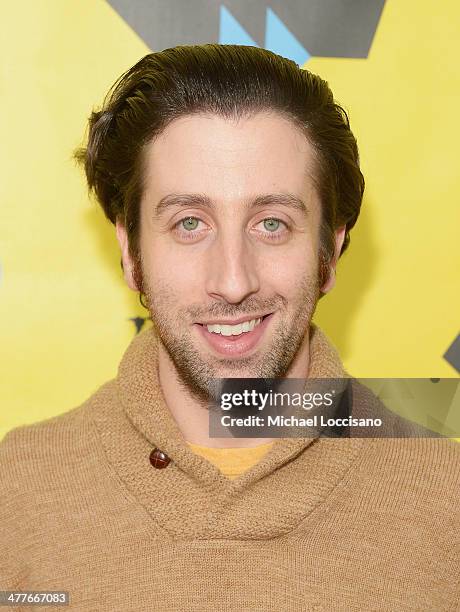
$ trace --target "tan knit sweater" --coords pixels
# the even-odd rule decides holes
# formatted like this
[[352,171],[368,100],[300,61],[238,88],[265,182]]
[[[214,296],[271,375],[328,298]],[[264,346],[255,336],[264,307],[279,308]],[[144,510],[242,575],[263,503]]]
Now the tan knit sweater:
[[[207,612],[226,611],[293,612],[320,611],[459,611],[459,538],[460,445],[447,439],[279,438],[261,461],[233,481],[225,477],[213,464],[190,450],[165,405],[157,382],[157,340],[151,328],[134,338],[122,359],[117,378],[105,384],[81,406],[55,418],[11,430],[0,444],[0,589],[69,591],[72,611],[162,611]],[[336,351],[318,327],[311,326],[311,377],[338,377],[345,374]],[[165,469],[154,469],[148,457],[155,446],[164,451],[172,460]],[[16,607],[11,610],[56,609],[49,606],[37,608]]]

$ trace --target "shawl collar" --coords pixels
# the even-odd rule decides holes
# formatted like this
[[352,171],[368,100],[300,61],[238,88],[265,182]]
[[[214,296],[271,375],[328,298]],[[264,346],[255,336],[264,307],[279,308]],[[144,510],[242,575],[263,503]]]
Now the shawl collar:
[[[209,461],[191,450],[166,405],[158,380],[158,340],[153,328],[148,328],[133,339],[121,360],[117,378],[106,384],[90,402],[90,412],[109,463],[115,471],[118,479],[154,520],[155,525],[175,539],[267,539],[291,532],[324,500],[344,477],[364,444],[364,439],[340,438],[278,438],[262,460],[234,480],[227,478]],[[310,331],[310,378],[347,378],[336,350],[317,326],[312,324]],[[149,456],[154,446],[160,449],[172,459],[165,469],[156,469],[150,465]]]
[[[118,374],[119,396],[125,412],[134,426],[153,446],[162,450],[182,469],[195,477],[202,478],[210,483],[216,483],[216,468],[209,469],[209,462],[191,450],[166,405],[159,382],[158,371],[158,339],[153,326],[135,336],[120,363]],[[309,378],[344,378],[350,376],[344,369],[336,349],[317,325],[313,323],[310,326],[310,357]],[[264,476],[280,465],[291,459],[312,443],[315,438],[278,438],[270,451],[257,465],[235,481],[247,483]],[[228,481],[227,477],[219,476],[218,480]]]

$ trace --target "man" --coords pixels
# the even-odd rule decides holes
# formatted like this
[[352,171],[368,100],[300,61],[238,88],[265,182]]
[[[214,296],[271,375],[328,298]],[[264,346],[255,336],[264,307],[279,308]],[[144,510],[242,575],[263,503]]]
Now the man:
[[[117,232],[126,283],[144,299],[154,326],[140,333],[126,350],[117,375],[80,406],[63,415],[10,431],[0,446],[2,478],[0,588],[18,590],[69,591],[72,610],[295,610],[453,610],[458,604],[458,493],[460,461],[458,446],[450,440],[348,437],[214,438],[209,433],[209,402],[213,395],[212,380],[224,378],[347,378],[336,350],[312,320],[317,301],[333,288],[337,261],[349,244],[349,233],[359,215],[364,186],[357,149],[345,112],[336,104],[326,83],[288,60],[259,48],[208,45],[176,48],[146,56],[118,80],[100,111],[91,114],[88,146],[78,152],[89,184]],[[369,411],[368,398],[358,395],[358,410]]]

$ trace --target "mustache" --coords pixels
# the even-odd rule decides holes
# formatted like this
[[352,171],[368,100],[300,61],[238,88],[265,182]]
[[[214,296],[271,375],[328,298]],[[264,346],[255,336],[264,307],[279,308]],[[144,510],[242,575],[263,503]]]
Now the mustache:
[[187,310],[192,319],[223,318],[235,319],[241,316],[251,315],[251,313],[272,312],[280,308],[287,306],[287,300],[281,296],[276,296],[278,297],[262,301],[261,300],[249,299],[242,303],[236,305],[227,303],[214,303],[208,308],[190,306]]

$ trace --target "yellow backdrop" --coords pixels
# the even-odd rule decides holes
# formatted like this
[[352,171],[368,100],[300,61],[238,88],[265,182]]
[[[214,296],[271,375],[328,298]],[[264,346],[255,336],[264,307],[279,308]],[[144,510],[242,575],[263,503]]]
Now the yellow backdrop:
[[[0,304],[1,346],[0,437],[15,425],[37,421],[66,411],[81,403],[104,382],[115,375],[120,358],[136,331],[131,317],[146,316],[135,295],[123,283],[114,231],[95,204],[88,201],[82,175],[70,159],[73,149],[80,143],[91,107],[98,106],[113,81],[150,50],[104,0],[36,0],[26,3],[4,3],[2,9],[1,67],[1,145]],[[460,92],[458,64],[460,4],[454,0],[436,4],[428,0],[387,0],[368,59],[310,59],[305,66],[328,80],[339,101],[346,107],[359,142],[367,188],[361,217],[351,235],[350,251],[340,260],[336,289],[320,302],[315,319],[337,346],[348,370],[358,377],[455,377],[459,374],[442,357],[458,332],[460,250],[458,245],[459,217],[458,145],[460,134],[457,108]]]

